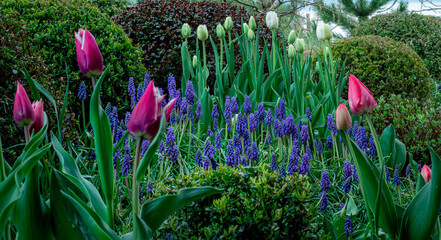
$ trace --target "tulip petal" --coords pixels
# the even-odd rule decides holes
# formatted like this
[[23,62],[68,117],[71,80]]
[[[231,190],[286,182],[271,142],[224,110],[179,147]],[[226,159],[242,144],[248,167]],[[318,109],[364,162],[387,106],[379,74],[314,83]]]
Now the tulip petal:
[[77,34],[77,32],[73,32],[75,33],[76,51],[78,65],[81,71],[85,76],[87,72],[87,62],[86,55],[82,48],[83,48],[84,38],[79,34],[81,34],[83,30],[81,28]]
[[84,31],[84,39],[83,46],[82,48],[86,56],[87,61],[86,64],[88,72],[87,75],[96,74],[101,74],[103,71],[103,61],[101,53],[98,47],[95,39],[93,35],[86,29]]
[[13,109],[13,116],[15,121],[19,126],[28,125],[33,124],[31,123],[35,121],[35,116],[34,111],[28,96],[25,90],[21,84],[17,81],[17,90],[15,96],[14,104]]
[[35,116],[35,120],[29,127],[29,128],[32,133],[32,130],[36,133],[40,131],[42,128],[44,124],[44,105],[42,99],[41,99],[38,101],[33,103],[32,106],[34,110]]

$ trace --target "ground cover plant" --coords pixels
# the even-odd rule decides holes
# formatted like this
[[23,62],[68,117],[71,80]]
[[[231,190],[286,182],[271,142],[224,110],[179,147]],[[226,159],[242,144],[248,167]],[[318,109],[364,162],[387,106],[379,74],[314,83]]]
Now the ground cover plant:
[[[13,115],[14,121],[25,135],[25,146],[16,159],[7,160],[0,154],[0,195],[0,228],[3,238],[72,239],[94,238],[98,239],[229,238],[245,239],[250,235],[274,239],[298,238],[351,239],[440,239],[441,159],[429,145],[430,161],[421,167],[407,150],[393,125],[385,126],[380,136],[376,132],[371,114],[381,103],[356,76],[345,70],[345,63],[334,58],[330,42],[332,34],[328,26],[319,26],[317,36],[327,51],[317,55],[317,64],[312,64],[312,56],[303,57],[305,46],[302,39],[284,39],[277,36],[278,18],[276,12],[267,12],[265,26],[259,26],[250,19],[247,25],[241,25],[240,35],[229,37],[234,19],[228,18],[216,27],[217,44],[210,38],[207,26],[201,25],[196,29],[197,47],[189,44],[190,29],[184,24],[181,50],[182,76],[179,80],[170,74],[167,80],[167,89],[159,89],[149,76],[130,78],[123,92],[128,104],[120,107],[117,100],[109,101],[99,96],[112,67],[104,59],[93,33],[86,29],[75,30],[71,48],[76,50],[78,68],[88,79],[77,89],[71,89],[66,84],[65,99],[60,106],[38,80],[25,74],[26,81],[17,81]],[[77,142],[69,137],[64,130],[65,109],[69,106],[68,95],[73,95],[80,103]],[[270,47],[259,45],[258,28],[266,28],[273,33]],[[212,44],[215,65],[208,66],[206,44]],[[207,83],[209,68],[214,68],[215,82],[211,89]],[[48,118],[54,118],[54,131],[48,131]],[[344,86],[348,86],[348,94],[343,96]],[[196,49],[194,56],[190,55],[189,48]],[[64,72],[68,78],[71,72],[67,68]],[[52,107],[53,115],[45,113]],[[94,91],[87,91],[86,84]]]

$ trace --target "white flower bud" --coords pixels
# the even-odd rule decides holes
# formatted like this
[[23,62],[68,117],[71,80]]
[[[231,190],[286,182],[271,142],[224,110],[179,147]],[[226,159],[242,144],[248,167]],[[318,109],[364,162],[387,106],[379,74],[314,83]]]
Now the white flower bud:
[[266,14],[266,21],[267,27],[271,29],[271,30],[276,29],[278,28],[279,22],[278,18],[277,13],[273,12],[275,11],[271,11]]
[[208,30],[206,26],[207,25],[199,25],[197,29],[197,36],[199,40],[204,41],[208,39]]

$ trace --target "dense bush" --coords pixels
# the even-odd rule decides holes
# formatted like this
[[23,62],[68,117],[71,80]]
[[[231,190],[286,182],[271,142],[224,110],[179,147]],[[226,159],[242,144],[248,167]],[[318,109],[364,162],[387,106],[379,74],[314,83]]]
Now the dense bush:
[[441,106],[436,99],[429,99],[425,101],[419,101],[414,98],[405,98],[399,95],[392,95],[388,98],[382,97],[378,99],[378,105],[373,111],[373,120],[378,131],[381,131],[390,124],[394,126],[399,139],[406,145],[408,151],[414,155],[414,159],[422,163],[427,162],[430,157],[427,145],[431,146],[438,154],[441,154]]
[[[333,56],[340,61],[346,60],[346,71],[354,75],[364,83],[373,94],[375,96],[395,94],[400,94],[404,96],[413,97],[424,99],[428,97],[428,93],[433,89],[433,82],[427,69],[424,65],[421,59],[415,51],[405,44],[391,39],[372,35],[367,36],[353,37],[337,41],[332,46]],[[344,92],[343,96],[348,96]]]
[[354,35],[378,35],[384,37],[388,37],[397,41],[404,42],[416,51],[420,56],[434,79],[441,80],[441,40],[441,18],[433,16],[426,16],[414,13],[392,13],[375,16],[368,20],[361,23],[354,31]]
[[[232,38],[241,33],[241,19],[247,23],[250,16],[246,10],[235,5],[231,5],[224,2],[220,3],[212,1],[196,1],[190,2],[186,0],[169,1],[153,0],[138,4],[136,7],[130,7],[114,18],[115,22],[120,25],[135,44],[139,44],[144,51],[144,56],[143,61],[148,70],[149,74],[154,78],[161,87],[165,88],[167,76],[172,72],[179,80],[182,73],[181,51],[180,48],[184,40],[181,34],[181,28],[184,23],[188,23],[192,29],[191,35],[189,39],[189,49],[191,53],[195,54],[196,40],[196,30],[199,25],[204,24],[208,27],[209,35],[217,45],[219,50],[219,42],[216,33],[216,25],[224,23],[226,17],[231,16],[235,25],[232,30]],[[211,76],[210,79],[214,80],[214,56],[211,44],[209,40],[206,41],[207,53],[207,59]],[[261,25],[264,24],[264,16],[255,16],[256,22]],[[272,36],[269,31],[265,27],[260,29],[268,39]],[[237,47],[236,56],[239,56],[239,51]]]
[[171,237],[190,236],[196,239],[200,238],[205,239],[291,239],[312,238],[319,227],[314,224],[314,220],[317,216],[314,205],[309,195],[312,187],[308,182],[308,178],[297,174],[284,178],[280,178],[279,174],[269,170],[267,164],[263,164],[254,169],[222,167],[215,171],[197,171],[189,176],[182,176],[177,179],[172,179],[157,184],[155,196],[159,196],[169,193],[174,193],[178,189],[185,187],[202,186],[212,186],[222,188],[226,191],[222,196],[216,195],[194,203],[178,212],[165,222],[159,233],[163,235],[171,234]]

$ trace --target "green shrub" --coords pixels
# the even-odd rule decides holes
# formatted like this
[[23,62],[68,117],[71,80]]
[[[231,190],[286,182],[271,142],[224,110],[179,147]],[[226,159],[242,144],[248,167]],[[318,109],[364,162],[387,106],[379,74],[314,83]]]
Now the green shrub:
[[[115,23],[121,25],[125,32],[135,43],[140,45],[144,51],[144,56],[143,61],[148,70],[149,74],[154,78],[161,87],[166,88],[167,77],[170,73],[175,75],[176,79],[180,79],[182,73],[181,50],[181,45],[184,40],[181,34],[181,28],[184,23],[188,23],[192,29],[188,44],[190,52],[194,55],[196,48],[196,30],[199,25],[204,24],[207,26],[210,36],[217,45],[219,51],[219,42],[216,33],[216,25],[224,23],[226,17],[231,16],[233,20],[234,24],[232,31],[233,40],[237,34],[241,34],[241,19],[247,23],[250,16],[245,9],[234,5],[205,0],[206,1],[196,1],[180,0],[170,1],[154,0],[141,3],[134,7],[130,7],[125,11],[121,12],[114,19]],[[209,82],[213,82],[214,78],[214,55],[210,41],[206,41],[207,62],[210,72],[210,77]],[[264,25],[264,16],[255,16],[257,24]],[[270,40],[271,34],[266,28],[261,28],[261,32]],[[234,55],[239,56],[239,49],[238,47]],[[177,81],[179,86],[180,81]]]
[[375,16],[368,20],[361,23],[354,31],[354,35],[377,35],[390,38],[405,43],[416,51],[422,59],[424,63],[434,79],[441,80],[441,17],[427,16],[414,13],[391,13],[382,15]]
[[429,99],[425,101],[420,101],[414,98],[406,98],[399,95],[391,95],[389,98],[383,97],[377,99],[378,106],[372,112],[374,123],[378,132],[382,130],[390,124],[394,126],[399,139],[406,145],[408,151],[414,155],[414,159],[421,163],[425,163],[431,158],[427,149],[427,145],[431,146],[438,154],[441,154],[441,107],[439,99]]
[[[424,99],[428,97],[428,93],[433,89],[433,82],[430,77],[429,72],[416,52],[405,44],[391,39],[370,35],[367,36],[353,37],[337,41],[332,45],[333,56],[340,61],[346,60],[346,71],[354,75],[368,87],[374,96],[397,94]],[[343,96],[347,96],[344,92]]]
[[297,175],[280,178],[279,174],[269,170],[267,164],[262,164],[254,169],[234,168],[223,166],[215,171],[196,170],[192,175],[168,180],[158,183],[155,194],[156,197],[169,193],[174,193],[183,187],[204,186],[208,185],[225,189],[225,193],[195,202],[176,213],[166,221],[159,233],[162,237],[171,234],[172,239],[181,236],[187,236],[192,239],[218,239],[222,238],[229,239],[296,239],[316,237],[318,227],[314,222],[317,216],[315,205],[310,199],[310,192],[312,185],[308,182],[308,178]]

